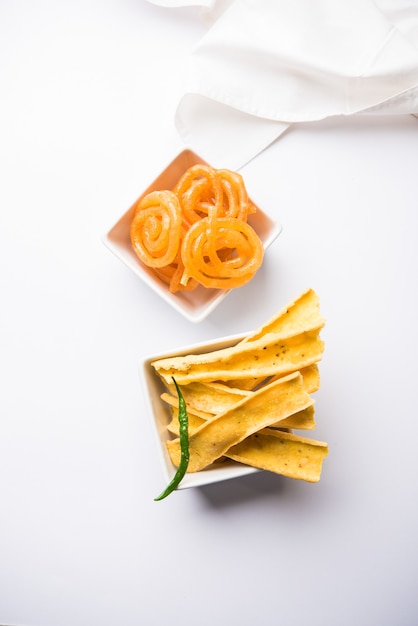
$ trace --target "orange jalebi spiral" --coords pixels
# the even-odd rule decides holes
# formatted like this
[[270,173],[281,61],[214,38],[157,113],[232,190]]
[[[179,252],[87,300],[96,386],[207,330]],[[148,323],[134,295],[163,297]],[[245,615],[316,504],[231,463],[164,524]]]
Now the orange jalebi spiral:
[[226,289],[242,286],[252,278],[262,263],[264,250],[260,240],[246,220],[256,209],[249,199],[242,176],[238,173],[223,169],[217,170],[201,163],[189,168],[181,177],[172,191],[152,192],[139,201],[131,227],[131,240],[138,257],[148,266],[152,268],[159,279],[168,285],[172,293],[183,290],[193,290],[200,284],[206,287]]
[[264,249],[260,240],[252,227],[238,218],[217,218],[213,220],[209,218],[203,218],[189,229],[182,242],[181,253],[187,278],[192,277],[205,287],[227,289],[244,285],[252,278],[259,268],[263,260]]
[[190,225],[208,215],[214,216],[220,212],[222,200],[222,189],[219,177],[214,169],[208,166],[198,164],[190,167],[180,179],[174,189],[174,191],[178,197],[185,217]]
[[177,196],[172,191],[154,191],[145,196],[137,205],[130,230],[131,240],[135,251],[139,258],[149,267],[162,268],[171,264],[176,257],[180,244],[182,224],[182,213]]
[[247,215],[254,212],[254,207],[248,197],[244,182],[242,176],[236,172],[224,169],[222,170],[217,170],[217,175],[220,180],[224,195],[223,198],[222,211],[218,213],[218,217],[234,217],[247,222]]

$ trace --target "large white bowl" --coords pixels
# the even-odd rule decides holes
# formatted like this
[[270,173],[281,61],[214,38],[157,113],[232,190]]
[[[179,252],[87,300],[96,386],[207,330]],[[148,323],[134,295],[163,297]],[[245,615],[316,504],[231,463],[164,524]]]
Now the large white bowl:
[[[140,377],[145,399],[147,412],[155,437],[157,450],[165,483],[162,487],[169,483],[177,471],[170,458],[166,444],[171,435],[166,428],[171,419],[171,415],[169,407],[160,397],[165,389],[164,385],[152,366],[151,363],[157,359],[183,355],[203,353],[231,346],[243,339],[244,335],[235,335],[205,343],[191,345],[169,353],[152,355],[141,359],[139,369]],[[186,474],[178,488],[181,489],[206,485],[221,481],[238,477],[260,471],[260,470],[230,460],[226,460],[220,463],[213,464],[210,468],[194,473]]]
[[[136,205],[145,195],[154,190],[172,189],[186,170],[194,164],[208,164],[190,150],[184,150],[177,156],[103,237],[104,244],[141,279],[165,301],[191,322],[199,322],[206,318],[226,296],[230,290],[210,289],[201,286],[190,292],[179,292],[175,294],[170,292],[168,286],[158,279],[150,268],[146,267],[139,259],[133,249],[130,238],[130,226],[133,218]],[[257,209],[255,213],[249,216],[248,223],[254,228],[266,250],[281,232],[281,225],[268,217],[256,204],[253,198],[250,198]]]

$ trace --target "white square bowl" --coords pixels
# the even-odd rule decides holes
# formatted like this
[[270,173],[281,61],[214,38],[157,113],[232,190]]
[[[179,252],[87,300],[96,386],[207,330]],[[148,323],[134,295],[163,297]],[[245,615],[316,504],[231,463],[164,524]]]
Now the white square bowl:
[[[200,286],[191,292],[184,291],[173,294],[169,290],[168,286],[158,279],[150,268],[146,267],[138,258],[132,246],[130,238],[130,227],[137,203],[146,195],[152,191],[157,190],[172,189],[185,171],[195,164],[208,164],[191,150],[184,150],[178,155],[103,237],[103,242],[107,247],[114,254],[165,301],[191,322],[199,322],[206,318],[226,296],[230,290],[210,289]],[[271,219],[252,201],[256,207],[256,212],[248,217],[248,223],[254,228],[266,250],[282,231],[281,225]]]
[[[157,450],[165,483],[162,487],[169,483],[177,471],[171,460],[165,443],[173,436],[167,431],[167,426],[171,420],[170,408],[160,397],[165,390],[164,385],[152,366],[152,362],[158,359],[191,354],[199,354],[232,346],[244,338],[244,335],[236,335],[204,343],[190,345],[173,352],[154,355],[142,358],[140,362],[139,371],[147,412],[156,441]],[[178,488],[181,489],[206,485],[259,472],[259,469],[244,465],[231,460],[226,460],[221,463],[216,463],[206,469],[194,473],[186,474]]]

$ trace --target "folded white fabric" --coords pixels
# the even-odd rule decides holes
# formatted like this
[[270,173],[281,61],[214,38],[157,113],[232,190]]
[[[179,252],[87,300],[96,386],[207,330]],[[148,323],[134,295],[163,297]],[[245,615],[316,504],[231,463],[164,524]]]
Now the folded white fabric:
[[214,24],[198,44],[191,56],[182,97],[176,115],[176,125],[186,143],[216,166],[219,162],[238,169],[278,137],[290,124],[323,119],[330,116],[360,114],[418,114],[418,0],[290,0],[235,0]]

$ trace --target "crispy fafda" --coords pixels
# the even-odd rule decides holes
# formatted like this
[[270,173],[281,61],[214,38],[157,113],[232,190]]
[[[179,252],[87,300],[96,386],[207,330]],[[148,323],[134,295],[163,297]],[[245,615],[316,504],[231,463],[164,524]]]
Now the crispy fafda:
[[328,453],[328,444],[300,436],[293,431],[311,431],[315,429],[315,407],[311,395],[320,388],[320,379],[318,363],[322,357],[324,346],[320,334],[325,322],[320,312],[319,299],[314,290],[308,289],[263,325],[230,347],[206,353],[158,359],[151,363],[166,388],[160,397],[168,406],[171,416],[167,428],[173,438],[166,444],[174,466],[179,462],[181,451],[179,440],[178,401],[173,381],[175,379],[185,400],[189,417],[189,446],[190,456],[188,472],[201,471],[220,461],[241,463],[308,482],[317,482],[321,476],[322,464]]
[[192,382],[225,381],[281,375],[302,369],[318,362],[322,356],[324,345],[319,336],[319,329],[311,331],[307,331],[291,337],[282,338],[272,333],[259,339],[202,355],[195,355],[157,360],[152,363],[159,376],[168,384],[174,376],[179,385],[186,385]]
[[227,451],[226,456],[241,463],[297,479],[309,482],[318,482],[320,478],[323,460],[328,455],[328,447],[326,443],[293,435],[294,434],[267,429],[263,429],[247,438]]
[[[288,417],[294,413],[312,405],[314,400],[304,391],[302,377],[297,371],[266,386],[241,400],[235,406],[198,427],[189,437],[189,444],[190,458],[188,472],[196,472],[206,467],[225,454],[228,449],[259,430]],[[174,465],[178,464],[181,452],[178,438],[167,442],[167,447]]]
[[167,385],[171,384],[173,375],[180,385],[196,382],[222,381],[232,385],[232,381],[243,381],[242,387],[248,389],[268,376],[283,375],[315,365],[321,359],[324,346],[319,334],[325,322],[320,312],[318,295],[310,288],[301,294],[295,301],[283,309],[266,324],[239,342],[234,346],[198,355],[181,356],[156,360],[151,364]]

